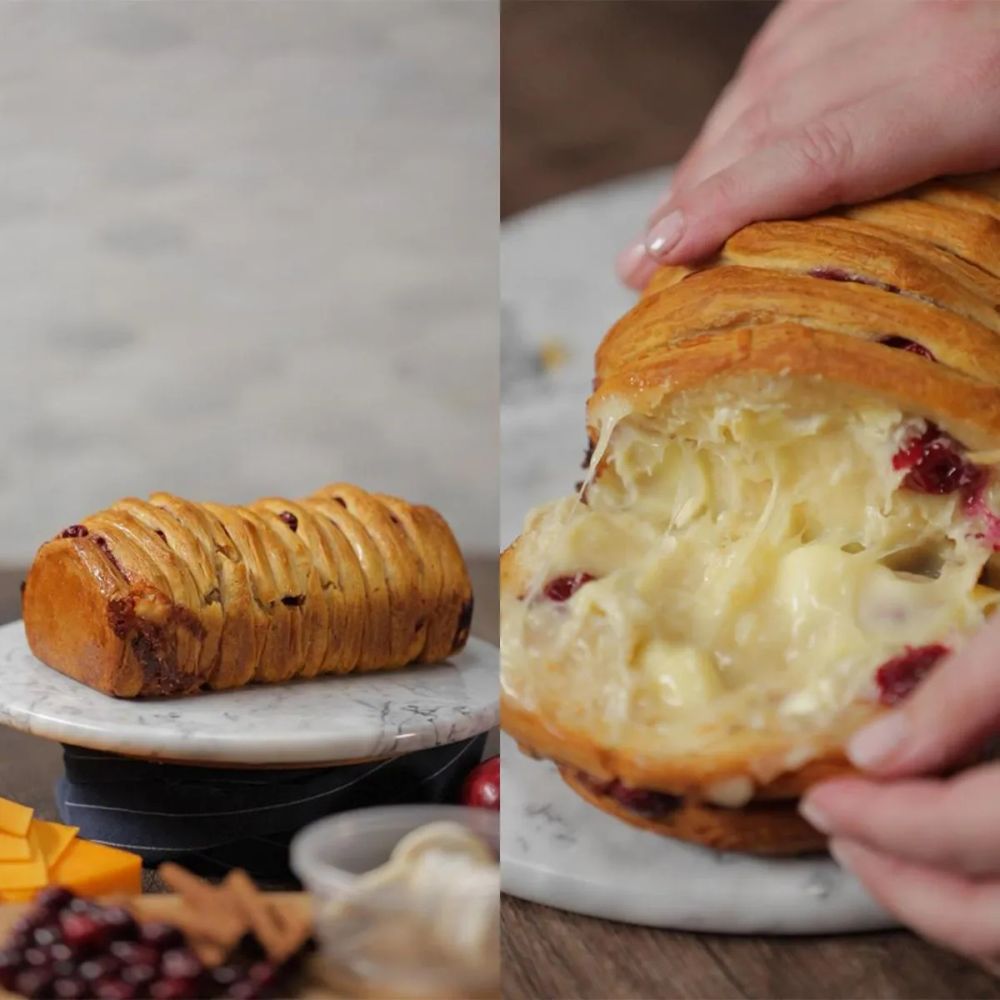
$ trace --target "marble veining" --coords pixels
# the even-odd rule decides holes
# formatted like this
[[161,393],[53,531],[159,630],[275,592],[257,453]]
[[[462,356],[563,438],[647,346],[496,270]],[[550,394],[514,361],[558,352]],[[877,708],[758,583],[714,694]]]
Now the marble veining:
[[497,648],[472,637],[463,651],[444,663],[390,671],[261,686],[173,699],[120,700],[103,695],[43,665],[29,651],[21,621],[0,627],[0,723],[43,737],[85,747],[173,761],[284,765],[327,764],[357,759],[389,757],[462,740],[488,730],[498,723]]
[[[802,934],[846,932],[892,926],[893,920],[873,902],[857,882],[825,857],[785,860],[764,860],[702,849],[630,827],[593,808],[564,785],[551,763],[531,761],[506,737],[502,740],[503,888],[512,895],[584,914],[655,926],[717,932]],[[579,476],[585,442],[584,403],[590,392],[594,350],[607,329],[636,297],[618,284],[613,271],[614,256],[635,233],[667,181],[663,170],[573,194],[519,216],[504,226],[501,237],[503,382],[501,414],[502,454],[501,538],[505,545],[514,539],[529,508],[567,493]],[[540,363],[543,345],[555,341],[562,347],[566,362],[552,369]]]

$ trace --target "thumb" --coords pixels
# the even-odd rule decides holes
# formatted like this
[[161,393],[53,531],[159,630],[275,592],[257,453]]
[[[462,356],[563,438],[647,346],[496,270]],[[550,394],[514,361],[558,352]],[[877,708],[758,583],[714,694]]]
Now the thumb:
[[680,264],[699,260],[715,252],[732,233],[753,221],[809,215],[843,203],[868,200],[915,184],[941,173],[987,169],[997,154],[996,143],[983,140],[993,132],[955,115],[942,114],[939,106],[917,105],[904,87],[881,91],[851,105],[832,109],[679,194],[660,208],[647,233],[646,252],[660,264]]
[[859,767],[887,777],[897,777],[937,771],[959,762],[972,751],[979,750],[990,737],[1000,732],[1000,618],[995,617],[970,639],[964,648],[941,663],[916,690],[903,706],[881,717],[854,735],[847,748],[850,759]]

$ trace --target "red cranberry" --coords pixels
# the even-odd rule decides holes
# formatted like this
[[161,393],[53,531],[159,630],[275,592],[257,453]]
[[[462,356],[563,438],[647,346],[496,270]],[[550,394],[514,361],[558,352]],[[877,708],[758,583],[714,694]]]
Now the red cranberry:
[[150,944],[131,940],[116,940],[110,944],[109,953],[125,965],[134,965],[145,964],[157,966],[160,960],[160,953],[159,949]]
[[180,948],[164,951],[161,962],[161,970],[165,978],[190,979],[196,979],[204,973],[204,966],[195,954],[189,948]]
[[950,494],[962,489],[970,490],[978,487],[984,477],[984,470],[967,461],[961,453],[963,449],[962,445],[931,422],[921,435],[905,443],[893,457],[893,469],[907,471],[901,486],[914,491],[938,495]]
[[136,938],[139,932],[139,926],[131,912],[123,906],[109,906],[102,912],[102,921],[109,930],[113,939],[117,941],[132,940]]
[[277,979],[278,974],[278,970],[276,966],[269,962],[262,961],[254,963],[248,970],[248,977],[250,981],[262,987],[268,987],[274,985]]
[[95,915],[101,911],[100,905],[93,901],[84,897],[74,897],[65,908],[72,913],[78,913]]
[[122,572],[121,566],[114,554],[106,538],[102,536],[95,536],[94,543],[98,546],[118,572]]
[[0,986],[7,990],[13,989],[15,978],[23,963],[23,954],[19,951],[9,948],[0,951]]
[[278,514],[279,519],[285,523],[293,532],[297,532],[298,520],[295,514],[286,510]]
[[140,925],[140,939],[160,951],[184,946],[185,942],[182,932],[174,926],[163,922],[151,922]]
[[75,524],[70,526],[61,533],[60,537],[65,538],[87,537],[89,533],[88,529],[84,526],[79,524]]
[[930,350],[917,342],[905,337],[899,336],[887,336],[882,338],[879,342],[886,346],[916,354],[934,361],[936,358]]
[[52,916],[46,911],[37,907],[33,907],[16,920],[11,929],[13,935],[23,936],[26,942],[31,940],[31,935],[34,929],[50,922]]
[[949,652],[948,648],[940,644],[931,644],[920,647],[907,647],[905,652],[887,661],[876,671],[876,683],[879,689],[879,700],[881,704],[888,706],[896,705],[907,697],[936,665],[940,659]]
[[19,930],[17,931],[11,931],[10,937],[7,938],[7,947],[12,948],[16,951],[24,951],[25,948],[30,948],[34,942],[31,939],[31,931]]
[[894,293],[900,293],[900,287],[835,267],[817,267],[811,269],[808,273],[811,277],[841,282],[858,283],[875,287]]
[[208,972],[212,983],[217,987],[224,990],[240,980],[243,974],[243,970],[238,966],[230,964],[225,964],[214,967]]
[[80,965],[80,977],[89,982],[95,982],[109,977],[118,972],[121,966],[121,961],[109,953],[89,959]]
[[144,987],[156,979],[159,973],[156,964],[137,963],[124,966],[119,974],[124,982],[139,987]]
[[107,945],[110,937],[108,929],[94,914],[68,912],[62,917],[61,924],[65,943],[77,953],[99,950]]
[[154,981],[149,988],[149,995],[156,1000],[190,1000],[199,996],[200,990],[197,981],[183,978],[165,978]]
[[595,579],[594,575],[584,572],[573,575],[568,575],[554,578],[547,583],[543,589],[544,596],[554,602],[564,602],[574,595],[577,590],[585,584]]
[[665,793],[631,788],[616,780],[604,787],[603,791],[629,810],[648,817],[662,817],[675,811],[680,806],[682,801],[679,797]]
[[81,979],[74,976],[57,977],[52,984],[52,994],[59,1000],[83,1000],[89,996],[92,988]]
[[45,910],[54,915],[66,908],[75,897],[73,891],[61,886],[49,886],[38,893],[34,900],[34,906]]
[[231,985],[226,992],[226,996],[235,1000],[257,1000],[265,995],[265,990],[261,985],[249,980],[239,980]]
[[47,967],[50,963],[51,959],[48,948],[33,946],[25,950],[23,958],[26,965],[34,967]]
[[53,976],[48,970],[39,968],[31,968],[18,973],[14,982],[14,990],[27,998],[42,998],[49,994],[53,980]]
[[98,982],[94,988],[97,1000],[132,1000],[140,995],[136,984],[130,983],[122,979],[109,978]]
[[58,926],[54,924],[46,924],[35,928],[31,933],[31,938],[35,945],[42,947],[47,949],[61,940],[61,932]]
[[71,950],[66,945],[58,945],[53,948],[53,958],[56,958],[56,950],[59,949],[59,957],[53,964],[51,968],[53,973],[56,978],[73,978],[77,976],[79,963],[73,958]]
[[469,806],[498,810],[500,806],[500,756],[494,756],[474,767],[467,776],[463,784],[460,795],[460,803]]

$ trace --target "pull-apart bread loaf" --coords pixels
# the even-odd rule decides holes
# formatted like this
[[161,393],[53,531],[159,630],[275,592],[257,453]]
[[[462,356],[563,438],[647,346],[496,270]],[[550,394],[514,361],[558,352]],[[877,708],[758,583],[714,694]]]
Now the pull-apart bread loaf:
[[735,234],[704,266],[658,270],[638,304],[608,333],[597,353],[595,390],[587,405],[592,458],[578,493],[534,511],[502,563],[502,723],[528,753],[556,760],[567,783],[593,803],[632,824],[725,849],[787,855],[822,848],[823,838],[795,813],[796,800],[810,783],[846,769],[845,738],[875,714],[900,701],[947,652],[960,646],[1000,602],[1000,178],[991,175],[932,183],[903,195],[802,221],[759,222]]
[[443,659],[466,644],[473,598],[466,566],[449,526],[434,509],[336,483],[300,500],[263,499],[244,507],[192,502],[161,492],[145,500],[127,498],[67,529],[39,549],[24,586],[23,612],[29,648],[44,663],[99,690],[116,696],[175,695],[333,673],[376,670]]

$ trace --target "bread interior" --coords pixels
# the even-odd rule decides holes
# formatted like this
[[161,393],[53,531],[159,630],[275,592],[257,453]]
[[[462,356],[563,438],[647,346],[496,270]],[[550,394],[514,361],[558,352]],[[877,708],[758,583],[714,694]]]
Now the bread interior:
[[[838,729],[851,705],[878,701],[877,668],[908,650],[937,643],[955,649],[998,603],[986,511],[1000,507],[988,465],[975,504],[963,490],[937,495],[912,489],[894,456],[928,430],[927,421],[873,396],[810,379],[745,376],[664,401],[642,412],[614,408],[596,415],[601,436],[584,490],[531,512],[516,550],[516,586],[506,587],[502,602],[502,672],[505,694],[556,724],[586,731],[597,744],[649,755],[704,751],[745,731],[806,737]],[[998,455],[966,455],[965,460],[987,463]]]

